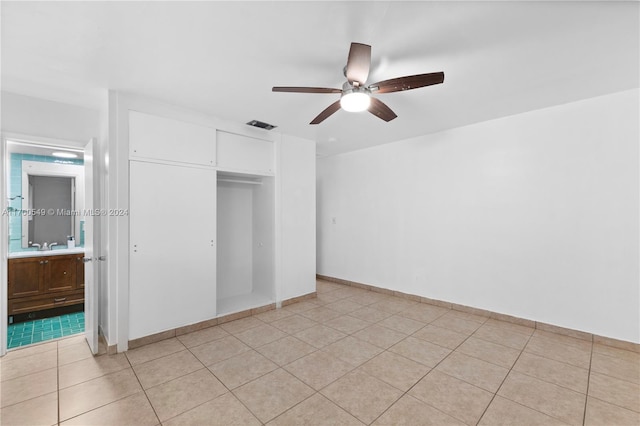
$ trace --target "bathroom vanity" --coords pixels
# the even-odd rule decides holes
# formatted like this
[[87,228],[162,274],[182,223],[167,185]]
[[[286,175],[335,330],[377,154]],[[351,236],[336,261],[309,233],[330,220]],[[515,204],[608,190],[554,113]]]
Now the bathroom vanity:
[[8,315],[15,315],[48,309],[84,303],[84,274],[83,251],[65,249],[61,250],[13,253],[9,255],[8,264]]

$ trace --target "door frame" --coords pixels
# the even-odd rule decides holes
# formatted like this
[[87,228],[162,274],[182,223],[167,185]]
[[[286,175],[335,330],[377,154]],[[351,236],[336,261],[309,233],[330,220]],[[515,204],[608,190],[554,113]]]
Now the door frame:
[[[0,175],[0,211],[5,212],[8,207],[7,180],[7,173],[9,173],[8,141],[13,141],[28,144],[71,149],[78,150],[84,150],[87,141],[75,141],[55,139],[8,132],[2,132],[0,135],[0,161],[3,166],[3,171]],[[7,282],[8,276],[8,246],[9,242],[8,233],[8,215],[4,214],[0,214],[0,256],[0,260],[4,265],[0,270],[0,356],[4,356],[7,352],[8,303]],[[99,307],[99,291],[89,292],[91,297],[95,298],[93,305]],[[94,176],[99,176],[99,171],[97,170],[98,162],[94,161],[93,166]],[[98,323],[93,324],[94,334],[98,335]],[[85,286],[85,299],[87,296],[87,291]],[[96,289],[98,284],[94,282]]]

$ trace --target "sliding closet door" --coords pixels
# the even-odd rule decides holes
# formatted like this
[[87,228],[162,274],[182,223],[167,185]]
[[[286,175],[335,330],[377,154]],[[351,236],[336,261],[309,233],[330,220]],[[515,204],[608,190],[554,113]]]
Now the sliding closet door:
[[213,169],[135,161],[130,161],[130,325],[129,340],[213,318],[216,314],[216,174]]

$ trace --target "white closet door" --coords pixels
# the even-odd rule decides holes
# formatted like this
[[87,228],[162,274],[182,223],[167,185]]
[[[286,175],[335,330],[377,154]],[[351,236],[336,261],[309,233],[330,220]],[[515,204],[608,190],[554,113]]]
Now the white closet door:
[[213,318],[216,314],[216,170],[134,161],[130,161],[130,325],[129,340]]

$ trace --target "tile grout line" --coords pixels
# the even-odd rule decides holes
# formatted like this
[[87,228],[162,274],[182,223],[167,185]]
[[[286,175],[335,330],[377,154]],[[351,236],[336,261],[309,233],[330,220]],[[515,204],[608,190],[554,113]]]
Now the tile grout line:
[[591,345],[590,358],[589,362],[589,366],[587,378],[587,387],[585,391],[585,399],[583,415],[582,424],[584,426],[586,421],[586,414],[588,402],[589,394],[589,390],[591,374],[591,370],[593,357],[593,350],[594,348],[593,341],[592,339]]
[[[507,373],[494,393],[491,399],[483,411],[476,424],[479,424],[480,422],[495,399],[495,398],[503,385],[513,370],[514,367],[524,352],[527,345],[531,339],[533,332],[527,340],[525,344],[509,369],[508,373]],[[539,412],[541,412],[530,407],[526,407]],[[541,414],[546,414],[545,412]]]
[[[452,349],[441,346],[433,342],[427,342],[444,348],[451,351],[443,358],[432,367],[429,368],[431,369],[405,391],[403,392],[401,396],[397,399],[378,416],[374,419],[372,423],[373,423],[377,420],[382,416],[402,398],[407,395],[408,395],[411,390],[421,381],[426,377],[433,371],[453,353],[472,336],[476,333],[474,332],[468,336],[460,343],[456,347]],[[460,419],[442,411],[438,408],[432,405],[425,402],[428,406],[448,416],[460,421],[464,423],[464,421]],[[430,322],[425,325],[425,327],[446,314],[449,312],[445,312],[445,313],[439,316]],[[395,344],[397,344],[405,340],[409,337],[416,333],[413,333],[400,341]],[[479,328],[486,323],[486,320],[478,327]],[[471,385],[482,389],[475,385],[468,383]],[[466,380],[462,382],[467,383]],[[384,350],[388,352],[388,349]],[[404,355],[398,354],[396,354],[402,356]],[[419,400],[423,403],[424,401]]]
[[[155,416],[159,423],[160,424],[162,424],[162,421],[161,421],[155,408],[151,402],[148,395],[146,390],[143,386],[134,368],[125,352],[124,354],[125,358],[135,377],[140,386],[141,389],[144,394],[146,399],[153,411]],[[111,403],[116,402],[115,400]],[[120,398],[122,399],[126,398],[125,396],[124,398]],[[122,371],[124,370],[119,370]]]
[[60,407],[60,379],[59,356],[59,342],[56,342],[56,385],[57,407],[57,423],[59,426],[61,422]]

